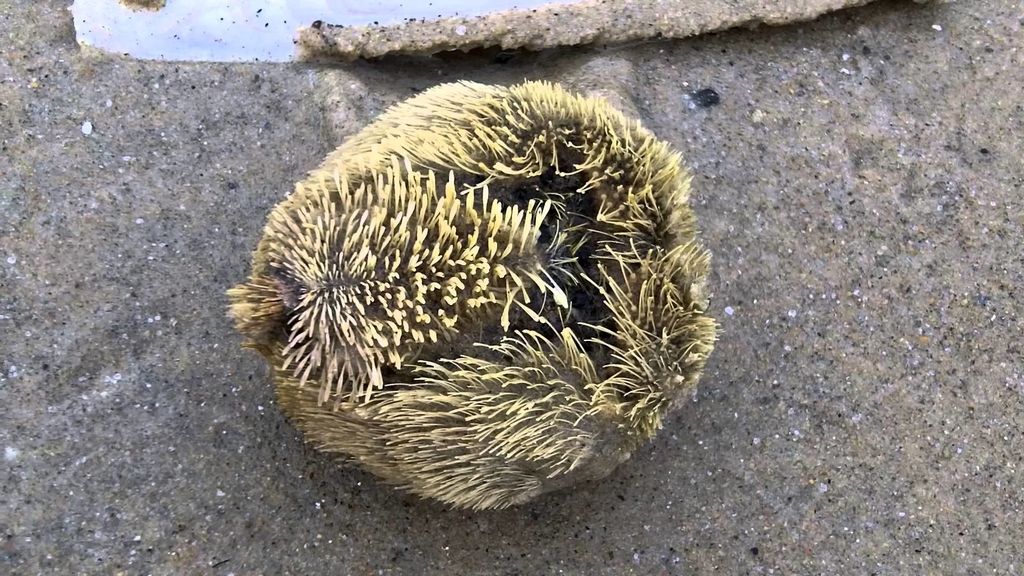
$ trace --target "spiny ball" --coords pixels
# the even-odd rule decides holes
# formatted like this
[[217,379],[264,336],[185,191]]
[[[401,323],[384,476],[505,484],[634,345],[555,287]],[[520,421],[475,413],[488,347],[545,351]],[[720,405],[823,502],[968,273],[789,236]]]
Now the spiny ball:
[[666,413],[692,390],[714,345],[717,323],[706,314],[709,255],[697,237],[694,216],[688,204],[690,180],[676,151],[602,100],[577,96],[549,83],[529,82],[505,88],[464,82],[438,86],[397,105],[339,147],[272,211],[254,255],[249,280],[229,290],[230,312],[248,345],[263,354],[273,369],[278,403],[310,442],[327,452],[345,455],[394,485],[457,507],[502,508],[579,481],[603,477],[659,429]]

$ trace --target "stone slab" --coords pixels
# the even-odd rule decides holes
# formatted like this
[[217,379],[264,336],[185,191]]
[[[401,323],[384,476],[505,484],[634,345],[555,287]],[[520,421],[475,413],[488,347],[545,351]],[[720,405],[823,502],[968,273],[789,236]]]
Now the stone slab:
[[767,0],[734,0],[726,3],[716,0],[585,0],[568,4],[556,3],[530,9],[514,9],[475,16],[455,16],[436,19],[411,20],[399,24],[383,23],[379,25],[339,26],[319,22],[300,29],[297,37],[299,58],[305,60],[371,58],[392,54],[429,54],[444,51],[494,47],[535,50],[559,46],[587,44],[616,44],[663,38],[682,38],[730,28],[782,24],[810,20],[828,12],[869,3],[874,0],[798,0],[782,2]]

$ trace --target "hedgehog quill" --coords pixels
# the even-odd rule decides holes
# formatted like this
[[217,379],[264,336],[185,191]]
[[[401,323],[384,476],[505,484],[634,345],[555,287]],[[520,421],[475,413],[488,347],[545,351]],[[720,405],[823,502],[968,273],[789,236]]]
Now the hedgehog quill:
[[272,366],[279,404],[308,440],[325,452],[344,455],[400,489],[467,509],[505,508],[581,481],[602,478],[657,432],[666,413],[693,390],[716,339],[717,323],[707,315],[709,254],[700,242],[689,200],[690,180],[676,151],[602,100],[578,96],[550,83],[530,82],[508,87],[463,82],[438,86],[393,107],[337,149],[272,211],[253,257],[250,279],[228,291],[231,315],[248,346],[260,352]]

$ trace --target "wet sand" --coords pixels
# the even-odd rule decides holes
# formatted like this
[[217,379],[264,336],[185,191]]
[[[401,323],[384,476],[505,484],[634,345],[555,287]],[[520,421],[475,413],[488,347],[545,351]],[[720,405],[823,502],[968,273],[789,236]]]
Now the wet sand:
[[[531,53],[488,51],[358,62],[329,70],[298,64],[212,64],[147,62],[79,50],[64,2],[7,2],[0,16],[0,474],[0,571],[9,573],[184,574],[1012,574],[1020,570],[1024,405],[1023,202],[1022,17],[1021,7],[992,0],[931,4],[883,1],[825,16],[813,22],[620,47],[589,46]],[[682,151],[694,175],[694,203],[705,242],[714,254],[712,309],[724,330],[694,400],[668,420],[661,436],[606,479],[503,512],[463,513],[396,492],[357,469],[308,448],[276,408],[265,363],[241,343],[225,313],[224,290],[244,278],[267,211],[338,142],[394,102],[438,83],[460,79],[512,84],[525,78],[562,80],[582,90],[608,93]]]

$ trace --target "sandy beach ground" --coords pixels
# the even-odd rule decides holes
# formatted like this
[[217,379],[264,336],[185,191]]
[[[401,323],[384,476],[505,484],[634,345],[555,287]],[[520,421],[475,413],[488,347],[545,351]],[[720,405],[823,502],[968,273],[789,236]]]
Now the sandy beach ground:
[[[1024,572],[1024,361],[1024,98],[1024,4],[1001,0],[923,4],[883,1],[830,14],[814,22],[623,46],[588,46],[537,53],[475,53],[351,63],[328,72],[310,65],[145,62],[78,49],[66,3],[53,1],[0,0],[0,529],[0,572],[15,574],[609,574],[1016,574]],[[680,149],[694,174],[694,207],[714,261],[712,310],[724,329],[694,400],[668,420],[660,436],[606,479],[502,512],[458,512],[396,492],[358,469],[315,452],[277,410],[263,359],[245,350],[225,313],[225,289],[244,278],[267,211],[338,142],[393,103],[438,83],[462,79],[502,83],[547,78],[617,95],[656,133]]]

